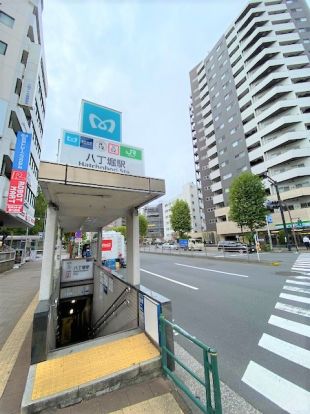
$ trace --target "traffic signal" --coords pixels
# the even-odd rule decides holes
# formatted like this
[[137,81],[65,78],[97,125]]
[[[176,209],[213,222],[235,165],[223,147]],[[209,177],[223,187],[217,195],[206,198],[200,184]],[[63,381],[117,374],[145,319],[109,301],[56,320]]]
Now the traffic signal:
[[275,201],[267,200],[265,203],[266,208],[269,210],[273,210],[279,208],[280,208],[280,204],[279,201]]

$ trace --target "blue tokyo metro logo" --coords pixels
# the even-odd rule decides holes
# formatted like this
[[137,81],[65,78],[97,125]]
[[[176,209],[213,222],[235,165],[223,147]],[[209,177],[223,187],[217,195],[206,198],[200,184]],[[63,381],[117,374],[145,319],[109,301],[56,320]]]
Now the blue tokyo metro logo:
[[98,137],[116,141],[121,142],[121,113],[108,108],[103,107],[86,101],[82,101],[82,113],[81,132],[86,133],[90,135],[94,135]]

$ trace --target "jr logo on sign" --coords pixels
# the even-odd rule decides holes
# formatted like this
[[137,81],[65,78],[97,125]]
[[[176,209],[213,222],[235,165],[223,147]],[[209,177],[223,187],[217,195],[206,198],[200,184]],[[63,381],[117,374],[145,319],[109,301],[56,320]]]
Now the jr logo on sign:
[[84,101],[82,101],[81,130],[84,133],[111,140],[121,142],[121,113],[105,107],[100,106],[96,104]]

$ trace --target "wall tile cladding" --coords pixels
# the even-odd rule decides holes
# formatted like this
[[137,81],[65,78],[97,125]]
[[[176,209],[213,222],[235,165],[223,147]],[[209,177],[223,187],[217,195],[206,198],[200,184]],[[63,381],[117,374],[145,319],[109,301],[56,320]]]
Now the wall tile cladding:
[[[207,75],[207,81],[209,90],[212,115],[214,122],[217,151],[225,205],[228,205],[228,200],[229,194],[224,191],[229,187],[234,176],[240,174],[240,167],[245,166],[250,167],[239,105],[236,89],[225,37],[223,35],[205,60],[205,64]],[[237,154],[244,151],[246,155],[242,159],[242,166],[240,160],[235,158]],[[222,178],[229,173],[232,173],[232,178],[225,180]],[[234,147],[232,145],[236,140],[240,140],[238,146]],[[231,130],[237,126],[237,131],[231,135]],[[227,160],[226,166],[221,167],[221,164]],[[230,82],[225,89],[223,87],[229,80]],[[221,67],[221,64],[227,59],[227,63]],[[225,96],[230,93],[229,98],[225,100]],[[233,121],[229,123],[229,119],[234,116]],[[225,110],[230,106],[232,107],[229,111]],[[221,150],[227,150],[221,155]],[[226,77],[221,79],[224,72]],[[223,123],[225,127],[219,129]],[[217,108],[218,103],[222,104]]]
[[[308,6],[305,0],[296,0],[291,3],[286,3],[287,8],[289,12],[294,23],[299,31],[299,34],[304,47],[309,58],[310,58],[310,42],[307,42],[307,40],[310,40],[310,11]],[[299,19],[304,17],[308,20],[302,23]],[[298,11],[295,9],[302,9],[302,11]],[[305,29],[305,31],[300,32],[301,29]]]

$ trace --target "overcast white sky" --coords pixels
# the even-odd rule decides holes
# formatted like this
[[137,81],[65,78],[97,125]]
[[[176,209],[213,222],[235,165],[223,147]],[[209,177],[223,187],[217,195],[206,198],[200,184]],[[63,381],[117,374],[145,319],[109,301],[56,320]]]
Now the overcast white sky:
[[194,180],[194,168],[188,107],[190,94],[189,71],[205,56],[247,2],[241,0],[46,0],[43,15],[43,26],[48,78],[49,84],[42,159],[56,162],[57,142],[63,128],[77,131],[81,100],[86,99],[121,111],[123,115],[122,139],[124,143],[144,148],[146,176],[166,179],[166,198],[174,197],[180,192],[183,184]]

